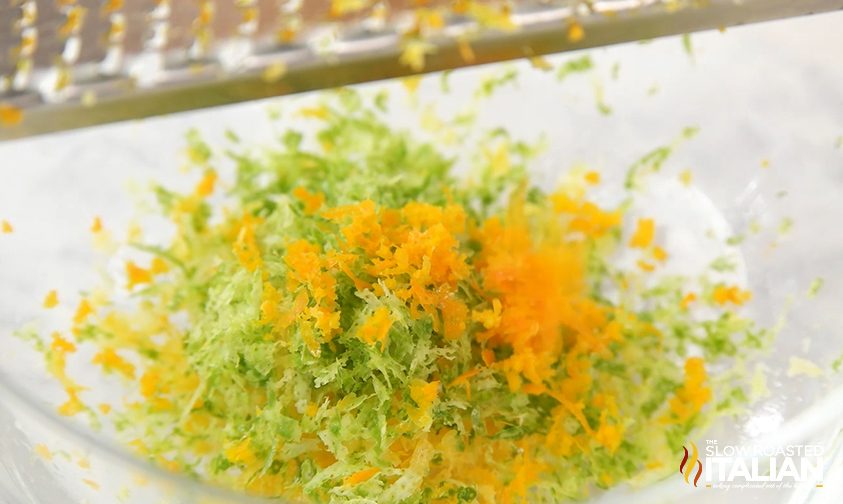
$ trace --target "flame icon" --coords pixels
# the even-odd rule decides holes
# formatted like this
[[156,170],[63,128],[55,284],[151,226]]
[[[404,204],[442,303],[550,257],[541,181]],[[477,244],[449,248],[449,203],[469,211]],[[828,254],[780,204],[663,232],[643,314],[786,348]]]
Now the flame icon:
[[679,469],[680,474],[682,474],[686,483],[690,484],[689,478],[696,467],[697,470],[696,475],[693,480],[693,484],[696,488],[702,473],[702,465],[699,459],[699,452],[697,447],[694,442],[690,442],[692,449],[690,453],[688,449],[683,446],[684,456],[680,464]]

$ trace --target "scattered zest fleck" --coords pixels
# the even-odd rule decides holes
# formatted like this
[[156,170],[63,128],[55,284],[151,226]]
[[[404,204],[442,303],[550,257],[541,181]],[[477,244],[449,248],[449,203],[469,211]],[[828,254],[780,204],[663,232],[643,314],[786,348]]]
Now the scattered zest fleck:
[[585,174],[585,179],[588,184],[594,185],[598,185],[601,181],[601,176],[599,172],[594,171],[590,171]]
[[719,305],[723,306],[729,303],[739,306],[750,300],[752,296],[750,291],[743,290],[736,286],[727,286],[722,284],[715,287],[712,296],[713,301]]
[[665,262],[669,257],[667,252],[662,248],[658,246],[654,246],[652,250],[652,255],[654,259],[660,262]]
[[43,307],[47,309],[51,309],[57,306],[59,302],[58,294],[56,290],[51,290],[45,297],[43,303]]
[[125,269],[128,282],[127,286],[128,290],[132,290],[136,285],[147,284],[152,282],[152,274],[150,270],[140,267],[133,262],[131,261],[126,263]]
[[682,310],[687,310],[691,304],[697,300],[697,296],[694,292],[690,292],[685,294],[680,302],[680,306]]
[[41,458],[46,461],[52,460],[53,454],[48,447],[44,444],[37,444],[34,448],[35,453]]
[[200,198],[204,198],[210,196],[214,191],[217,178],[217,173],[213,170],[207,170],[203,177],[197,185],[194,191],[195,195]]
[[0,103],[0,126],[5,127],[11,127],[17,125],[22,122],[23,117],[23,113],[20,108],[7,104]]
[[643,271],[647,272],[651,272],[654,271],[655,267],[652,263],[642,260],[638,260],[637,263],[638,267]]
[[567,37],[568,41],[572,43],[576,43],[582,41],[585,36],[585,31],[581,24],[575,21],[569,25],[567,33]]
[[82,482],[86,485],[93,489],[98,491],[100,489],[100,485],[96,482],[92,480],[88,479],[83,479]]
[[655,234],[655,224],[652,218],[640,218],[636,228],[629,242],[629,246],[632,248],[637,248],[644,249],[650,246],[653,241]]

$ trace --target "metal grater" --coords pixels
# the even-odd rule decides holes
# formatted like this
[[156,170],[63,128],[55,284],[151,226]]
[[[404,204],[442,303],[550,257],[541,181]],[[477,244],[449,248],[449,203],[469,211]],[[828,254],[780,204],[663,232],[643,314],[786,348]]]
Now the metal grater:
[[[590,47],[838,9],[843,9],[843,0],[563,0],[495,2],[475,0],[0,0],[0,140],[325,88]],[[406,56],[424,53],[424,66]]]

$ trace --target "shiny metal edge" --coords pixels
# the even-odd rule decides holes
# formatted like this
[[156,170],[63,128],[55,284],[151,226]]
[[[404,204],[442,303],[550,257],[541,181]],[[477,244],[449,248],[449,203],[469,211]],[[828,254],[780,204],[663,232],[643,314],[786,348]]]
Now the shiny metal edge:
[[[336,52],[328,56],[315,54],[312,49],[301,46],[275,52],[247,55],[236,71],[224,71],[217,62],[192,63],[187,67],[166,68],[155,82],[137,85],[124,75],[73,84],[66,92],[70,98],[58,103],[46,103],[34,92],[3,96],[3,102],[24,109],[23,120],[14,126],[0,127],[0,141],[178,112],[418,74],[667,36],[843,9],[843,0],[709,0],[702,5],[672,9],[661,2],[642,2],[638,0],[619,8],[619,2],[593,2],[591,11],[573,16],[568,6],[513,13],[518,29],[510,32],[481,32],[468,39],[475,58],[466,62],[460,50],[460,40],[477,28],[468,23],[446,28],[448,35],[429,41],[435,49],[427,56],[423,72],[415,72],[399,62],[400,50],[397,35],[377,33],[367,40],[358,36],[352,41],[339,41]],[[569,41],[568,30],[574,17],[586,34],[580,41]],[[266,69],[283,63],[286,70],[280,79],[273,82],[266,79]]]

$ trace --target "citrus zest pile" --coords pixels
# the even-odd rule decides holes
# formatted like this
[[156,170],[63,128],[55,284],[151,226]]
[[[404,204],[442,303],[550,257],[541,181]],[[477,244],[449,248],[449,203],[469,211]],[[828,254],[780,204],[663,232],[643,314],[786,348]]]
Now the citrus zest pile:
[[[172,242],[134,245],[147,256],[128,262],[116,285],[133,293],[130,306],[93,293],[80,300],[67,335],[55,334],[45,349],[49,369],[68,393],[61,414],[84,414],[111,423],[137,453],[166,468],[258,495],[325,502],[485,502],[556,502],[637,478],[645,471],[670,464],[687,434],[745,399],[741,388],[712,380],[707,367],[757,340],[758,328],[731,309],[749,300],[749,292],[722,284],[696,293],[674,277],[650,289],[640,281],[670,258],[658,244],[659,223],[650,217],[630,221],[621,208],[603,209],[588,198],[588,188],[602,184],[597,171],[585,174],[585,189],[564,186],[549,193],[531,185],[525,173],[529,157],[512,149],[503,169],[492,159],[467,181],[450,175],[451,162],[434,147],[389,127],[378,114],[354,100],[320,106],[322,126],[311,149],[296,131],[260,155],[244,151],[234,156],[238,166],[232,179],[216,174],[211,148],[191,134],[189,158],[204,171],[194,190],[182,194],[156,187],[158,204],[174,230]],[[126,388],[122,404],[86,405],[86,388],[69,377],[64,367],[82,345],[94,347],[92,364]],[[613,256],[630,249],[648,265],[647,272],[615,269]],[[702,303],[719,314],[714,320],[693,317],[693,308]],[[98,217],[91,229],[95,235],[107,232]],[[52,308],[60,298],[52,291],[43,304]]]

